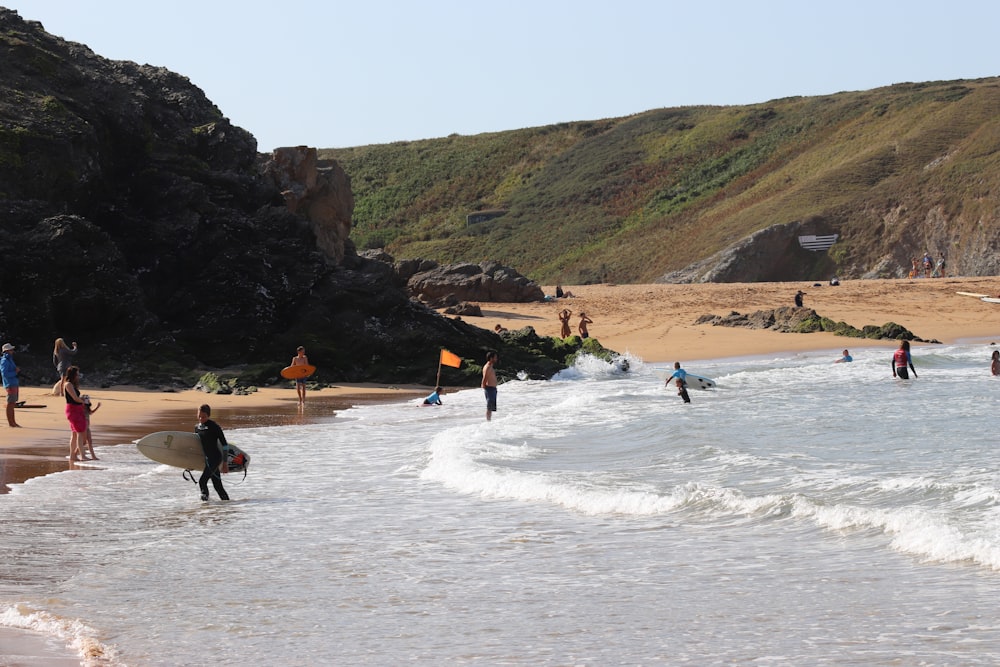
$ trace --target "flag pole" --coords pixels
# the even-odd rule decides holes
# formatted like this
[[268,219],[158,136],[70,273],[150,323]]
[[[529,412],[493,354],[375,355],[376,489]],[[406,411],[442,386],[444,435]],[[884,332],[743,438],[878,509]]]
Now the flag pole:
[[441,368],[442,365],[440,359],[440,354],[439,356],[439,362],[437,372],[437,378],[435,386],[436,387],[440,386],[440,382]]

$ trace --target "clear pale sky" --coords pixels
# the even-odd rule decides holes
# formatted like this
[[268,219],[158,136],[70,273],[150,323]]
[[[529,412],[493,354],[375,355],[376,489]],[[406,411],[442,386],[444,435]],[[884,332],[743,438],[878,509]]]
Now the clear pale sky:
[[236,124],[254,133],[262,153],[279,146],[343,147],[508,130],[563,122],[624,116],[652,109],[690,105],[741,105],[796,95],[809,96],[880,87],[896,83],[1000,76],[1000,2],[906,0],[819,2],[807,0],[658,0],[509,0],[503,3],[474,0],[284,0],[0,0],[26,19],[40,21],[48,32],[86,45],[103,57],[165,67],[189,78]]

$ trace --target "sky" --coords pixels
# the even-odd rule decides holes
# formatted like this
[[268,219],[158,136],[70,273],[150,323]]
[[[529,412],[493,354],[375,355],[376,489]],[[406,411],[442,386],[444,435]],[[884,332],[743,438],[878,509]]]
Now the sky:
[[0,0],[0,4],[67,40],[82,43],[103,57],[165,67],[192,80],[232,122],[255,135],[260,152],[291,145],[338,148],[510,130],[565,122],[619,117],[659,108],[698,105],[744,105],[793,96],[812,96],[875,88],[892,84],[1000,76],[1000,50],[996,44],[1000,10],[999,1],[843,0],[836,2],[745,0],[508,0],[502,3],[473,0],[283,0]]

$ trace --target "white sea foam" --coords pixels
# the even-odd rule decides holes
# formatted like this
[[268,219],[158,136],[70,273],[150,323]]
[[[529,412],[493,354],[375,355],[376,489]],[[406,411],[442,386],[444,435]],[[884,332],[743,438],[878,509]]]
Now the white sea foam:
[[202,503],[180,471],[145,460],[130,445],[102,448],[101,470],[70,471],[31,480],[0,499],[5,534],[0,546],[0,626],[37,629],[49,636],[98,642],[94,650],[122,664],[264,664],[594,664],[747,663],[775,661],[814,665],[838,654],[838,663],[864,665],[900,655],[915,663],[995,664],[1000,658],[1000,628],[961,620],[1000,616],[993,584],[1000,575],[1000,474],[996,469],[991,415],[1000,403],[1000,383],[988,375],[989,349],[984,346],[919,346],[913,351],[918,380],[892,380],[888,350],[851,347],[855,363],[832,364],[839,352],[684,362],[685,369],[718,381],[715,391],[692,390],[689,406],[663,385],[661,366],[630,358],[629,370],[588,357],[550,382],[512,380],[499,387],[499,412],[487,423],[481,389],[445,393],[441,407],[423,408],[413,402],[357,407],[326,423],[228,432],[254,459],[247,480],[225,479],[234,501]]

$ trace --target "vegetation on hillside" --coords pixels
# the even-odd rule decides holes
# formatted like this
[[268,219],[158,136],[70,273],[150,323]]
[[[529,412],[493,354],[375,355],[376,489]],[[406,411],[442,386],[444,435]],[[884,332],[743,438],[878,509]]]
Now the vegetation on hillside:
[[[835,271],[846,277],[905,275],[911,257],[927,251],[948,253],[951,270],[976,275],[1000,272],[996,249],[1000,244],[1000,78],[972,81],[900,84],[881,89],[808,98],[798,97],[739,107],[690,107],[654,110],[623,118],[562,124],[514,131],[321,151],[322,157],[336,159],[350,175],[356,204],[352,237],[359,248],[383,247],[398,258],[427,258],[445,262],[496,259],[541,282],[647,282],[703,259],[762,229],[804,220],[841,239],[828,253]],[[467,224],[467,214],[481,210],[506,211],[488,222]]]

